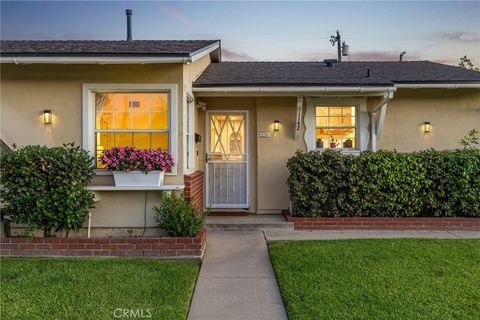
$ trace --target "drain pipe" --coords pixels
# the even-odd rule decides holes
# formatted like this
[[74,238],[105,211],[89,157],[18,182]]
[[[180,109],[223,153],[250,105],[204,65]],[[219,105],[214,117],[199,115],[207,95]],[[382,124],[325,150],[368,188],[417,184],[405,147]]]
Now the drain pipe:
[[92,218],[91,212],[88,212],[88,219],[87,234],[87,238],[90,238],[91,232],[91,216]]

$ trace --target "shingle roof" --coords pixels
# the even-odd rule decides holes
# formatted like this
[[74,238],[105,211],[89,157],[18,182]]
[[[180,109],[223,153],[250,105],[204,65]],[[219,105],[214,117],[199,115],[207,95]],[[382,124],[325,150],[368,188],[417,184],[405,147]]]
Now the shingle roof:
[[218,40],[137,40],[129,42],[125,41],[106,41],[88,40],[42,41],[27,40],[23,41],[9,41],[5,40],[0,42],[0,53],[5,56],[31,56],[43,55],[50,56],[91,55],[139,55],[172,56],[188,56],[200,50],[218,42]]
[[[480,72],[473,71],[428,61],[406,61],[402,62],[346,62],[338,63],[333,67],[328,67],[322,62],[231,62],[211,63],[194,84],[195,87],[233,86],[309,86],[320,85],[325,86],[392,85],[396,83],[418,83],[479,82],[480,78]],[[367,69],[370,69],[371,78],[367,77]]]

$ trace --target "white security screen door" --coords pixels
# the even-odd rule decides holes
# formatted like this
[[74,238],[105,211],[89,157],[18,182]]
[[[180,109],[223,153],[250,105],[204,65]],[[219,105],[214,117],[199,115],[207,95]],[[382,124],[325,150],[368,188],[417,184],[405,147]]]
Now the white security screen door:
[[208,111],[207,116],[206,162],[206,206],[213,208],[249,208],[248,190],[249,188],[248,175],[248,113],[244,111]]

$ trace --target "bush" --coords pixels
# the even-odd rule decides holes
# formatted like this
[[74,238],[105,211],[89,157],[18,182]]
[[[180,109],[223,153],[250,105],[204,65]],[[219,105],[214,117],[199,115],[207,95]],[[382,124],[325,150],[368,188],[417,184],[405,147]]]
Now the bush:
[[79,147],[72,144],[67,144],[62,147],[28,146],[5,153],[1,159],[1,167],[2,171],[0,197],[5,206],[2,213],[14,222],[28,225],[31,229],[43,229],[45,236],[51,236],[53,232],[66,231],[67,236],[70,230],[76,231],[83,225],[89,209],[93,204],[93,194],[86,188],[94,175],[93,164],[93,158],[89,157],[88,153]]
[[380,151],[376,152],[364,152],[357,157],[356,161],[359,167],[358,192],[356,199],[358,203],[359,215],[374,216],[416,216],[421,214],[425,197],[424,193],[431,184],[428,179],[427,170],[416,153],[403,153],[388,151]]
[[355,163],[355,156],[351,155],[343,155],[338,152],[312,152],[306,153],[301,151],[297,151],[296,155],[288,160],[287,166],[290,172],[287,182],[289,187],[291,200],[295,205],[295,210],[300,213],[307,215],[331,216],[350,215],[358,211],[357,203],[351,199],[355,196],[357,185],[356,181],[357,175],[357,167]]
[[153,206],[156,221],[158,222],[160,227],[164,229],[170,236],[181,237],[194,237],[203,226],[206,219],[207,213],[200,209],[185,201],[183,195],[176,196],[174,192],[170,193],[162,193],[160,206]]
[[422,152],[418,154],[425,166],[428,173],[428,178],[431,182],[425,199],[424,214],[432,216],[480,216],[480,149],[464,149],[466,150],[442,151],[430,151]]
[[320,216],[329,217],[352,216],[384,216],[388,217],[407,216],[480,216],[480,150],[476,149],[440,151],[433,150],[410,153],[401,153],[393,151],[363,152],[358,156],[344,155],[337,151],[328,150],[321,153],[314,151],[306,153],[299,151],[286,163],[290,173],[287,183],[290,191],[290,198],[294,207],[294,216]]

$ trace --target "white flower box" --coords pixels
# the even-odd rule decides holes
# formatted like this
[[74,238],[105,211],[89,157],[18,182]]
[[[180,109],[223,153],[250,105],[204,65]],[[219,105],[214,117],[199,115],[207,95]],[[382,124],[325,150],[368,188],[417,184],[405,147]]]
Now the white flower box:
[[127,187],[148,186],[162,186],[165,172],[163,171],[151,171],[147,173],[140,171],[132,171],[128,172],[124,171],[113,171],[114,178],[115,182],[115,186]]

